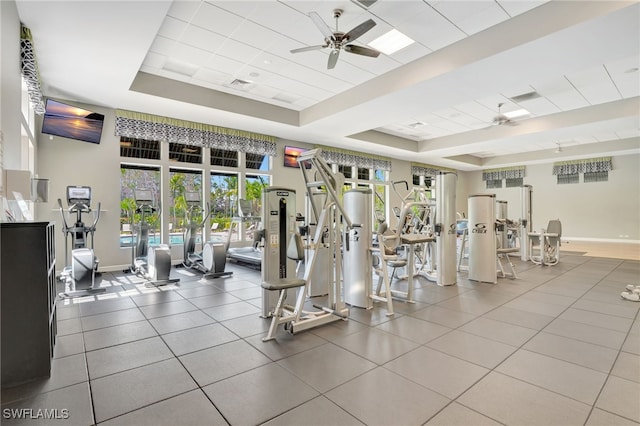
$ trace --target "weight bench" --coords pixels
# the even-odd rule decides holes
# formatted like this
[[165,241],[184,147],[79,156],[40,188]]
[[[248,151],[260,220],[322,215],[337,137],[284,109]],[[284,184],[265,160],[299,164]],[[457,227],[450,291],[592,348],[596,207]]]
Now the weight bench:
[[[271,323],[267,335],[261,340],[265,342],[275,339],[275,335],[278,325],[290,322],[295,316],[285,312],[285,302],[287,290],[291,288],[298,288],[306,285],[306,280],[296,277],[294,278],[281,278],[274,280],[262,282],[261,287],[266,290],[271,291],[279,291],[279,297],[273,313]],[[304,249],[300,234],[292,234],[287,251],[287,257],[300,263],[304,258]]]

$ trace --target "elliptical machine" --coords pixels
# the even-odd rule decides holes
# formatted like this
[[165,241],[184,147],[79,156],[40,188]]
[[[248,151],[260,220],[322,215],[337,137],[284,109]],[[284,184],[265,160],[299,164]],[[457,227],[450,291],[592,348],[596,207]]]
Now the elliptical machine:
[[138,223],[133,226],[135,238],[132,241],[132,262],[130,268],[124,272],[134,273],[148,280],[145,286],[160,286],[180,282],[179,278],[170,278],[171,260],[170,247],[165,244],[161,244],[154,246],[150,246],[149,241],[149,237],[150,225],[147,220],[147,216],[153,214],[158,211],[155,206],[152,191],[147,189],[134,189],[134,196],[136,207],[135,213],[140,214],[140,219]]
[[[94,254],[94,235],[100,215],[100,202],[95,213],[91,208],[91,188],[87,186],[67,186],[67,202],[68,206],[67,213],[76,215],[75,223],[69,226],[61,199],[57,199],[63,223],[62,231],[65,236],[65,266],[60,276],[61,280],[65,281],[65,291],[58,294],[60,298],[80,297],[105,292],[106,288],[100,288],[95,279],[99,261]],[[82,213],[92,213],[94,219],[91,226],[86,226],[82,219]],[[71,265],[68,258],[69,252],[68,243],[71,236],[72,246],[71,250],[72,260]],[[86,247],[90,235],[91,248]]]
[[[184,246],[183,244],[184,255],[183,266],[203,274],[203,278],[217,278],[232,275],[232,271],[225,271],[226,261],[226,249],[224,243],[204,242],[202,252],[196,253],[196,239],[198,231],[203,228],[211,214],[211,209],[209,208],[205,215],[201,205],[201,198],[199,192],[185,192],[185,200],[188,206],[187,213],[187,219],[188,223],[185,227],[183,238]],[[204,215],[200,221],[199,217],[200,213]]]

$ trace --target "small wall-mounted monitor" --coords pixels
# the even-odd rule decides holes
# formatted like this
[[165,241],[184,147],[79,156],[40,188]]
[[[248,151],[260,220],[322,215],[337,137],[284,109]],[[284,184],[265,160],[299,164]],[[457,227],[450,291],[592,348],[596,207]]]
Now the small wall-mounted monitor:
[[57,136],[98,144],[100,143],[101,135],[104,119],[104,115],[90,111],[50,99],[47,99],[43,121],[42,129],[42,133]]
[[[309,149],[290,146],[285,146],[284,153],[284,166],[287,167],[299,168],[299,164],[297,160],[300,155],[305,152],[309,151]],[[310,168],[310,164],[305,168]]]

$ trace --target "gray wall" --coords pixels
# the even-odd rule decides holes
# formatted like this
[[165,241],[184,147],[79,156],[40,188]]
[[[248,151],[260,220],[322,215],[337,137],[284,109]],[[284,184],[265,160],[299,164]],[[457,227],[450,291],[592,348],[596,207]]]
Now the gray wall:
[[[557,185],[556,176],[552,175],[552,164],[527,165],[525,183],[533,186],[533,198],[532,209],[534,230],[546,227],[549,220],[559,218],[562,222],[564,238],[609,241],[640,242],[640,155],[633,155],[612,157],[613,170],[609,172],[609,182],[582,183],[576,184]],[[510,218],[518,220],[521,216],[520,188],[486,189],[485,183],[481,181],[482,171],[466,173],[469,194],[476,193],[495,193],[498,200],[506,200],[508,204]]]

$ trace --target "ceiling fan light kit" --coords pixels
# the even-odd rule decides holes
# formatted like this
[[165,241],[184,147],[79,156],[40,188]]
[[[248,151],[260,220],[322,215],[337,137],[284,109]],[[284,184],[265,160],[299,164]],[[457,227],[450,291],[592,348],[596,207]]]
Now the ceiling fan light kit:
[[349,43],[355,40],[367,32],[377,24],[371,18],[355,27],[346,33],[339,31],[338,24],[338,20],[343,13],[343,9],[334,9],[333,15],[336,20],[336,30],[334,31],[328,26],[316,12],[310,12],[309,16],[316,26],[325,37],[324,44],[320,45],[310,46],[291,50],[290,53],[298,53],[329,48],[331,49],[328,60],[327,69],[333,69],[337,62],[341,49],[346,52],[369,57],[378,57],[380,52],[374,49]]

